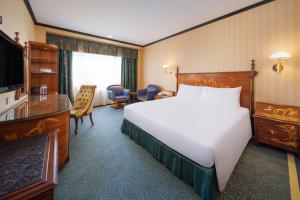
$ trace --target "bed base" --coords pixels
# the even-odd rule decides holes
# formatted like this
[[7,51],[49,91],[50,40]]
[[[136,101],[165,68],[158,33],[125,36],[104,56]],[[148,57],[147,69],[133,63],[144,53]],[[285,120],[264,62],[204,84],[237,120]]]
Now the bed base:
[[162,163],[166,167],[176,176],[182,180],[187,184],[193,187],[194,191],[204,200],[208,200],[217,198],[220,194],[218,186],[215,167],[209,168],[204,167],[194,162],[177,152],[170,148],[129,121],[124,119],[122,124],[121,131],[128,136],[139,145],[146,149],[153,157]]

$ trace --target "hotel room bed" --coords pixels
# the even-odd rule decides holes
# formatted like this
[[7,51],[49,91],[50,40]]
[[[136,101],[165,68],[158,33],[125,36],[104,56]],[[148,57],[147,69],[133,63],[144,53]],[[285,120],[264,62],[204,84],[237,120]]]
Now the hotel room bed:
[[[223,191],[233,171],[235,166],[252,135],[250,118],[252,101],[253,97],[249,89],[253,87],[251,83],[253,76],[253,70],[249,72],[225,73],[219,73],[216,80],[209,75],[209,81],[207,81],[207,74],[195,74],[187,74],[178,75],[178,84],[184,84],[205,86],[242,87],[240,99],[240,106],[235,109],[227,109],[226,107],[209,105],[209,104],[184,101],[180,96],[154,101],[133,104],[125,107],[124,112],[124,120],[121,128],[123,133],[126,134],[138,144],[142,146],[169,169],[178,177],[188,184],[192,186],[197,194],[203,199],[212,199],[218,196],[219,191]],[[240,78],[241,73],[248,76]],[[222,78],[226,77],[225,81],[220,78],[220,74]]]
[[215,165],[220,189],[223,190],[234,167],[246,145],[251,137],[251,127],[249,114],[249,110],[245,108],[241,108],[233,111],[214,107],[208,107],[204,105],[193,105],[183,102],[175,97],[165,99],[134,104],[125,107],[124,112],[124,118],[137,126],[167,146],[198,164],[205,167],[209,168]]

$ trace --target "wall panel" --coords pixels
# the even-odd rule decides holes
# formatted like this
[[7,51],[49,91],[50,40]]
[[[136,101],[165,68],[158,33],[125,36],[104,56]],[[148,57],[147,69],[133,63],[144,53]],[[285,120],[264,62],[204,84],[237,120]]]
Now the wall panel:
[[[300,105],[300,4],[300,0],[278,0],[256,8],[191,31],[146,47],[143,52],[144,63],[143,64],[143,85],[154,83],[158,84],[166,89],[175,90],[176,86],[176,78],[165,76],[163,69],[160,67],[164,64],[178,65],[181,72],[204,72],[229,71],[250,70],[250,60],[255,58],[257,65],[257,70],[259,74],[256,78],[255,83],[256,87],[255,96],[257,101],[263,101],[277,103],[296,105]],[[294,57],[284,62],[285,68],[282,74],[278,75],[271,70],[274,61],[268,59],[271,53],[279,50],[284,50],[289,52]]]

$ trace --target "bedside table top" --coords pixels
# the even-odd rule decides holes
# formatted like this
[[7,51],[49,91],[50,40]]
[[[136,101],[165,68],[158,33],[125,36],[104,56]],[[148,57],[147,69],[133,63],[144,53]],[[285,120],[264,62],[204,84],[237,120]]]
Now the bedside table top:
[[159,99],[171,97],[175,96],[175,91],[161,91],[161,92],[156,95],[155,94],[155,99]]
[[300,124],[300,107],[290,106],[283,105],[269,104],[271,103],[256,102],[255,115],[254,113],[253,117],[260,117],[265,118],[282,121],[291,122],[295,123]]
[[166,95],[157,95],[156,94],[155,99],[159,99],[172,97],[174,96]]

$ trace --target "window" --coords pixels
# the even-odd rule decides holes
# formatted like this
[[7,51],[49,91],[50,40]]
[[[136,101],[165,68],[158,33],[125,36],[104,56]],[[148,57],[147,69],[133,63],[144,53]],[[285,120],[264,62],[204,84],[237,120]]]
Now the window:
[[80,87],[82,84],[97,85],[95,96],[94,105],[98,106],[99,105],[106,105],[108,101],[107,98],[106,89],[109,85],[116,84],[121,84],[121,57],[109,56],[94,54],[78,52],[73,52],[73,61],[72,59],[73,67],[72,71],[73,85],[73,92],[75,97],[78,92]]

